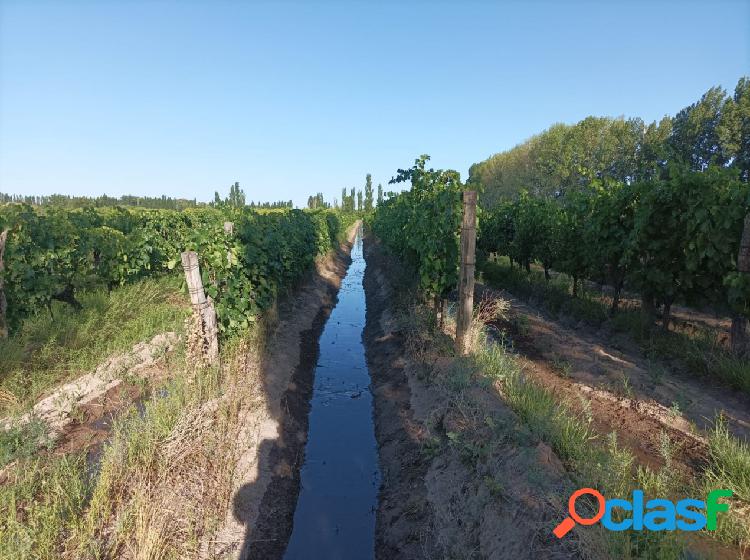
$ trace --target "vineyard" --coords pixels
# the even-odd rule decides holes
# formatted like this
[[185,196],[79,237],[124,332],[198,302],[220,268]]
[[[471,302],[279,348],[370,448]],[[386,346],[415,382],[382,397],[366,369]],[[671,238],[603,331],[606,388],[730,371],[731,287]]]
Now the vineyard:
[[[336,246],[355,219],[354,215],[331,211],[213,209],[145,210],[122,207],[97,209],[89,208],[72,210],[34,207],[24,204],[7,204],[0,207],[0,231],[7,231],[1,284],[7,301],[7,322],[12,333],[26,317],[50,307],[53,300],[60,300],[80,310],[76,295],[82,291],[103,288],[110,290],[146,277],[164,275],[178,267],[181,251],[194,250],[199,254],[203,280],[207,293],[214,301],[221,331],[226,337],[240,332],[283,291],[293,286],[311,266],[315,258]],[[234,224],[230,231],[224,230],[225,221]]]
[[0,0],[0,560],[750,560],[750,0],[568,2],[6,2]]
[[459,256],[458,231],[461,220],[461,199],[462,185],[458,174],[453,171],[426,169],[427,156],[421,156],[412,168],[399,170],[397,176],[391,183],[410,182],[412,189],[391,197],[378,207],[372,219],[373,232],[392,250],[407,262],[412,262],[417,270],[421,289],[427,296],[442,300],[456,285],[458,278],[458,260]]
[[[685,329],[685,319],[712,322],[692,309],[709,309],[718,317],[747,318],[750,288],[737,263],[750,204],[750,189],[734,170],[713,166],[699,173],[676,165],[660,178],[638,181],[592,180],[589,185],[558,196],[535,196],[526,192],[483,208],[478,219],[477,258],[481,285],[470,354],[446,369],[439,366],[456,322],[453,310],[458,279],[461,193],[473,185],[463,185],[454,171],[426,169],[427,156],[420,157],[412,168],[399,171],[392,183],[411,181],[411,190],[391,194],[369,220],[373,232],[404,275],[397,290],[418,297],[398,304],[407,308],[401,323],[418,364],[415,375],[445,389],[448,402],[468,425],[448,434],[449,446],[460,454],[477,453],[471,460],[480,472],[494,444],[487,442],[486,426],[474,425],[468,416],[485,414],[487,403],[473,393],[486,384],[499,386],[501,406],[509,406],[535,435],[551,446],[575,481],[620,494],[627,488],[643,488],[647,494],[701,493],[705,484],[746,489],[750,457],[746,444],[747,397],[736,397],[732,389],[750,393],[750,369],[745,355],[734,353],[723,328]],[[601,555],[640,558],[682,557],[686,544],[669,536],[649,538],[636,533],[602,543]],[[715,535],[719,542],[740,548],[740,558],[750,541],[745,518],[724,521]],[[669,379],[679,390],[664,390],[661,375],[700,373],[695,380]],[[599,332],[617,333],[635,321],[625,344]],[[739,489],[732,507],[744,511],[749,495]],[[696,468],[697,457],[707,457],[705,465]],[[673,309],[680,309],[680,321],[673,317]],[[512,296],[526,296],[527,305]],[[597,353],[612,359],[603,363]]]
[[[664,329],[669,327],[671,306],[675,301],[697,306],[713,306],[722,311],[746,316],[750,311],[750,288],[745,277],[736,271],[745,217],[750,209],[750,187],[730,170],[712,169],[705,173],[676,172],[667,180],[626,184],[593,182],[590,189],[559,199],[533,197],[523,191],[517,200],[499,203],[480,214],[478,245],[480,262],[486,261],[489,255],[505,255],[529,272],[533,262],[542,265],[547,281],[552,270],[565,273],[572,278],[572,295],[576,297],[580,281],[589,280],[613,287],[611,313],[617,312],[623,288],[640,293],[644,310],[652,314],[661,306]],[[425,170],[426,157],[421,157],[410,170],[400,170],[396,181],[412,180],[412,189],[387,200],[377,211],[372,222],[374,232],[401,258],[414,264],[419,273],[421,290],[428,296],[444,298],[457,284],[461,183],[455,172]]]
[[[91,557],[119,557],[126,546],[145,547],[142,535],[127,525],[108,535],[100,530],[139,509],[174,507],[173,489],[181,490],[182,510],[192,512],[169,523],[189,523],[199,531],[205,517],[219,520],[234,489],[233,467],[252,440],[243,422],[251,422],[272,403],[266,379],[257,376],[268,343],[266,330],[276,328],[275,305],[290,300],[296,304],[291,318],[298,328],[285,328],[275,339],[284,340],[274,360],[282,377],[292,372],[282,366],[295,353],[290,351],[324,306],[330,306],[357,214],[337,210],[255,209],[249,206],[224,204],[178,210],[125,207],[65,208],[54,204],[33,206],[16,202],[0,205],[0,231],[4,232],[0,284],[7,335],[0,339],[0,523],[0,558]],[[188,250],[198,255],[202,285],[218,320],[221,357],[213,363],[206,361],[202,327],[190,315],[181,255]],[[171,547],[180,556],[196,552],[189,539],[176,539]],[[179,441],[179,458],[167,450]]]
[[485,256],[492,253],[503,255],[529,270],[532,262],[541,263],[548,279],[550,269],[566,273],[572,278],[574,296],[580,280],[587,279],[614,287],[611,312],[616,313],[623,288],[641,293],[644,309],[650,312],[663,305],[662,319],[665,330],[669,326],[671,305],[678,301],[698,306],[713,305],[724,311],[747,315],[750,308],[750,289],[737,272],[737,259],[745,217],[750,206],[750,188],[730,171],[711,170],[705,173],[676,173],[668,180],[646,183],[620,184],[594,184],[590,190],[567,198],[561,202],[531,197],[523,192],[517,201],[503,203],[482,215],[479,245]]

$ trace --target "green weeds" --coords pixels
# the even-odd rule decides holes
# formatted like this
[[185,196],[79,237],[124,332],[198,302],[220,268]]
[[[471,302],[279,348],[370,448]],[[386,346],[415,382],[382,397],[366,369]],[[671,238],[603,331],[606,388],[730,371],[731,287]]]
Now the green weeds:
[[9,480],[0,486],[0,558],[11,560],[22,560],[60,557],[60,550],[65,549],[65,542],[69,531],[77,525],[86,504],[88,493],[85,470],[85,457],[81,455],[67,455],[60,457],[39,457],[25,461],[23,467],[14,469]]
[[0,469],[15,460],[29,458],[39,450],[50,450],[53,442],[50,437],[47,424],[39,418],[32,417],[28,422],[15,421],[6,429],[0,428]]
[[53,385],[92,369],[112,354],[130,349],[135,343],[152,338],[156,334],[167,331],[180,331],[188,312],[183,295],[179,293],[180,280],[172,276],[144,280],[111,291],[101,290],[80,294],[79,299],[84,309],[75,313],[65,304],[57,302],[52,308],[52,314],[42,311],[26,319],[20,329],[8,339],[0,339],[0,391],[10,393],[14,398],[0,403],[0,409],[27,406]]

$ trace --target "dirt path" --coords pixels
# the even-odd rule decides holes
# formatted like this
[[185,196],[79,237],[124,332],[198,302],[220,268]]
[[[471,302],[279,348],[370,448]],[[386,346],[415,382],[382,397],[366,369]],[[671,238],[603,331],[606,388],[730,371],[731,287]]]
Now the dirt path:
[[367,311],[365,341],[375,403],[375,422],[383,477],[376,523],[376,559],[437,559],[564,558],[597,557],[597,542],[583,543],[575,538],[560,541],[553,537],[550,529],[565,509],[560,496],[568,496],[573,486],[563,466],[550,448],[534,439],[492,387],[472,385],[456,386],[455,359],[443,357],[427,342],[422,353],[413,351],[410,335],[403,330],[404,317],[398,317],[397,296],[390,283],[396,271],[371,238],[365,244]]
[[705,461],[707,450],[702,431],[712,427],[717,414],[724,414],[732,433],[741,438],[750,439],[750,397],[719,385],[709,385],[706,380],[673,374],[657,364],[649,362],[635,346],[621,341],[616,350],[611,342],[592,329],[583,325],[567,326],[534,307],[519,300],[504,290],[492,290],[479,285],[478,292],[501,296],[511,303],[510,320],[495,326],[509,334],[515,348],[522,357],[528,373],[564,397],[576,408],[593,416],[595,426],[600,433],[617,432],[620,440],[626,443],[646,465],[660,465],[663,461],[663,433],[668,435],[674,446],[675,457],[683,469],[696,470]]
[[231,505],[224,522],[204,548],[206,558],[234,558],[270,560],[282,557],[291,532],[293,517],[299,491],[299,470],[303,460],[313,376],[318,353],[318,340],[328,317],[336,302],[336,294],[349,262],[348,256],[355,232],[352,228],[349,240],[335,255],[317,263],[315,273],[292,297],[279,306],[279,319],[273,333],[269,335],[269,345],[260,362],[249,375],[247,407],[237,413],[240,418],[237,439],[237,459]]

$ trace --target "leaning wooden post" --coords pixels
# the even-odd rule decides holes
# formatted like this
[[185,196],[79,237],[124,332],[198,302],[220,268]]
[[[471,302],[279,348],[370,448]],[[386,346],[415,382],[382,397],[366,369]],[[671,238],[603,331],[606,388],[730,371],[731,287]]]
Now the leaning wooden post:
[[0,338],[7,338],[8,334],[8,330],[6,318],[7,306],[7,302],[4,291],[4,282],[3,278],[4,262],[4,254],[6,242],[7,240],[8,230],[3,230],[0,234]]
[[477,195],[476,191],[463,191],[463,217],[461,230],[460,245],[461,252],[459,278],[459,295],[456,328],[455,348],[458,355],[465,355],[468,350],[467,345],[473,314],[473,301],[475,277],[476,221],[476,211]]
[[217,320],[215,310],[211,301],[206,298],[201,277],[197,253],[193,251],[187,251],[180,254],[193,309],[200,316],[205,358],[210,365],[218,364],[219,353]]

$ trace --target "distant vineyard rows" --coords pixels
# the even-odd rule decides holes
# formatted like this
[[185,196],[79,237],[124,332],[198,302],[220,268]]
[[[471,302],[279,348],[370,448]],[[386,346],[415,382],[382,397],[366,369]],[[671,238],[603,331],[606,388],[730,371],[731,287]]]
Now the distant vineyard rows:
[[[345,231],[356,219],[355,215],[329,210],[307,211],[287,209],[269,211],[229,208],[200,208],[181,211],[126,208],[90,208],[71,210],[55,208],[37,208],[24,204],[0,205],[0,231],[8,230],[3,279],[8,306],[7,319],[11,329],[18,326],[24,317],[50,306],[53,300],[62,300],[78,308],[76,293],[81,290],[116,286],[148,276],[165,273],[179,266],[181,250],[196,250],[199,255],[204,287],[215,303],[220,329],[227,335],[246,327],[263,309],[267,308],[280,290],[292,286],[312,265],[316,256],[326,253],[342,238]],[[228,235],[223,228],[224,221],[234,222],[234,232]]]
[[574,289],[579,280],[587,278],[611,285],[615,289],[614,309],[623,286],[639,291],[647,307],[664,305],[667,314],[672,303],[678,301],[696,304],[711,304],[746,315],[750,312],[750,287],[737,270],[737,259],[744,218],[750,207],[750,185],[739,180],[732,170],[713,168],[703,172],[673,170],[669,179],[630,183],[594,181],[591,187],[558,199],[532,197],[523,192],[516,201],[501,203],[480,216],[479,252],[505,255],[526,268],[534,261],[541,263],[546,272],[552,269],[569,274],[574,279]]

